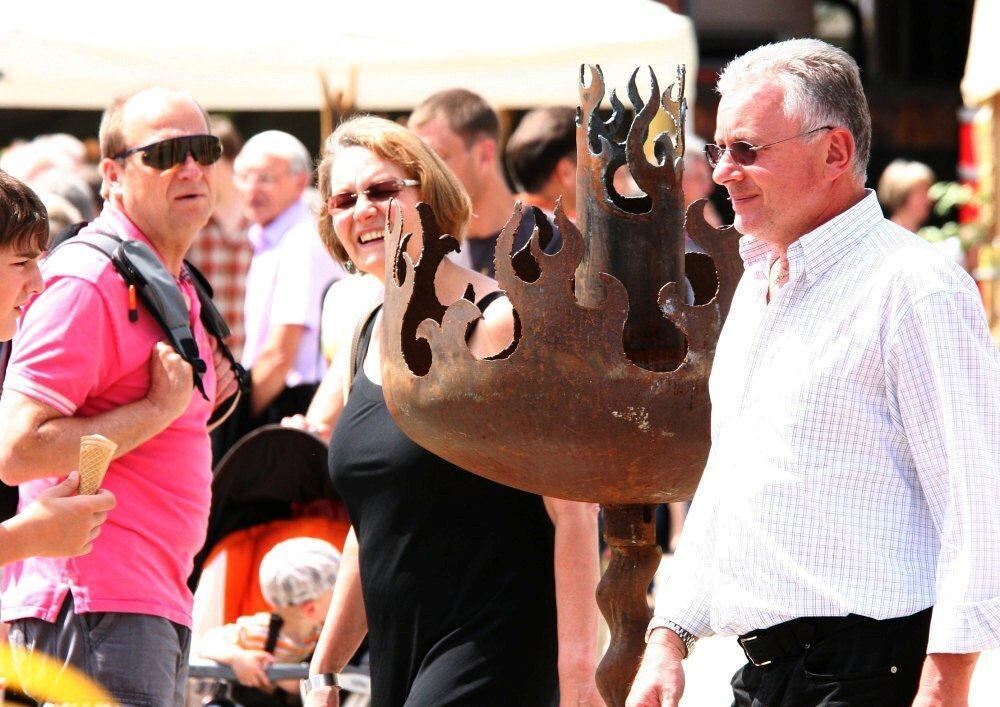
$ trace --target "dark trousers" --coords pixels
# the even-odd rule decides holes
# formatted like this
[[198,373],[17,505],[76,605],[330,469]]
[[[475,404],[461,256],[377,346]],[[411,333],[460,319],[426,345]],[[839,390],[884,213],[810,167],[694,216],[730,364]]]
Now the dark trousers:
[[801,651],[789,650],[792,655],[774,659],[770,664],[759,667],[749,662],[733,676],[734,707],[791,707],[818,706],[857,707],[873,705],[880,707],[909,707],[916,693],[927,647],[931,608],[913,615],[881,621],[854,615],[841,618],[799,619],[757,633],[775,632],[784,644],[785,636],[802,636]]
[[[40,702],[61,694],[54,691],[61,683],[64,697],[70,687],[66,666],[71,666],[98,684],[118,704],[130,707],[183,707],[187,680],[191,630],[162,618],[148,615],[106,612],[75,614],[71,595],[67,595],[55,623],[32,618],[17,620],[11,623],[10,644],[14,649],[14,667],[23,684],[29,676],[37,677],[39,669],[53,671],[44,681],[35,679],[32,684],[32,696]],[[40,653],[49,658],[43,662]]]

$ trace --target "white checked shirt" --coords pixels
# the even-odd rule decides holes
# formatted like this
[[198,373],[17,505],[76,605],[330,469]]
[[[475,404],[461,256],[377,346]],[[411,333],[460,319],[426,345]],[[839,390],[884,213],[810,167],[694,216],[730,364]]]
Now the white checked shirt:
[[245,343],[241,363],[248,369],[253,367],[272,330],[279,325],[298,325],[304,328],[296,356],[284,382],[289,387],[321,381],[326,368],[320,347],[321,306],[325,292],[332,282],[346,276],[345,272],[324,247],[315,226],[315,217],[305,200],[294,203],[267,225],[253,224],[246,235],[254,252],[247,274],[244,308]]
[[713,447],[668,580],[657,594],[656,612],[698,635],[747,633],[799,617],[859,614],[878,619],[905,616],[934,605],[928,652],[968,653],[1000,645],[1000,354],[990,338],[978,292],[967,274],[914,235],[884,219],[872,191],[857,205],[795,242],[788,250],[790,279],[766,305],[769,245],[748,237],[739,244],[746,269],[721,336],[710,381]]

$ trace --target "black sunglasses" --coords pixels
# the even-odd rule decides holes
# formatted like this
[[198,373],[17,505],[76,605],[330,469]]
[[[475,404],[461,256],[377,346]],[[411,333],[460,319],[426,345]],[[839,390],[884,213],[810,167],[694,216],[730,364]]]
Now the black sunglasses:
[[836,126],[823,126],[774,142],[757,146],[745,141],[738,141],[731,143],[729,147],[723,148],[716,144],[707,144],[704,149],[709,165],[714,169],[721,160],[724,153],[729,152],[734,161],[741,166],[749,166],[755,163],[757,152],[766,148],[823,130],[832,129]]
[[221,143],[217,137],[212,135],[191,135],[169,139],[139,147],[128,149],[119,153],[112,158],[117,161],[124,159],[134,153],[141,153],[141,159],[144,164],[155,169],[166,170],[185,161],[190,153],[199,164],[205,166],[213,164],[219,160],[223,151]]
[[327,203],[328,211],[332,213],[354,208],[358,200],[359,194],[363,194],[372,202],[382,202],[395,197],[405,188],[411,186],[418,186],[420,182],[414,179],[390,179],[374,183],[359,192],[344,192],[329,196]]

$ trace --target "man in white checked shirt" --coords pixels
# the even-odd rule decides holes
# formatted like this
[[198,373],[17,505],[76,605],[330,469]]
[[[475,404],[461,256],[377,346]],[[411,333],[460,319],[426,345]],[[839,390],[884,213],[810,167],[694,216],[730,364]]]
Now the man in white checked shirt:
[[977,291],[969,276],[912,234],[884,219],[873,193],[864,187],[872,130],[856,64],[843,52],[817,40],[794,40],[759,48],[733,61],[721,74],[716,144],[705,148],[717,182],[727,188],[734,207],[746,269],[721,336],[711,379],[713,446],[668,579],[658,593],[646,652],[627,704],[631,707],[676,705],[684,688],[682,661],[698,636],[737,634],[749,661],[732,679],[736,705],[963,705],[978,651],[1000,645],[1000,355],[990,339]]

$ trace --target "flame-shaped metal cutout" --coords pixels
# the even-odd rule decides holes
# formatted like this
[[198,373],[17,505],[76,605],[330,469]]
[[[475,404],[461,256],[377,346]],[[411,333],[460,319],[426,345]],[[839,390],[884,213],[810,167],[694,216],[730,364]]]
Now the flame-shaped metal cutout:
[[[680,183],[680,137],[663,134],[656,139],[670,158],[651,165],[642,153],[642,138],[661,102],[671,107],[679,127],[683,125],[683,97],[660,96],[653,76],[650,99],[640,104],[633,80],[629,92],[633,105],[641,105],[624,144],[614,142],[608,135],[619,116],[603,122],[596,113],[605,89],[600,69],[593,68],[591,86],[583,88],[578,154],[581,230],[557,208],[556,223],[564,241],[559,253],[543,253],[537,227],[528,246],[540,272],[532,282],[519,277],[511,257],[513,237],[526,212],[518,206],[497,242],[496,275],[518,316],[520,332],[508,355],[492,360],[475,359],[465,342],[469,325],[481,315],[471,301],[461,301],[446,307],[438,301],[433,284],[438,264],[458,243],[451,236],[441,235],[429,207],[419,206],[424,248],[417,264],[406,253],[401,220],[395,219],[387,244],[395,263],[394,275],[386,289],[383,373],[386,401],[403,430],[421,445],[464,468],[517,488],[558,497],[618,504],[666,502],[690,496],[697,482],[709,445],[708,375],[717,337],[740,270],[734,231],[708,227],[697,204],[690,210],[689,234],[715,261],[720,283],[717,295],[701,307],[684,303],[683,242]],[[619,209],[604,186],[608,173],[624,157],[651,205],[642,215]]]

